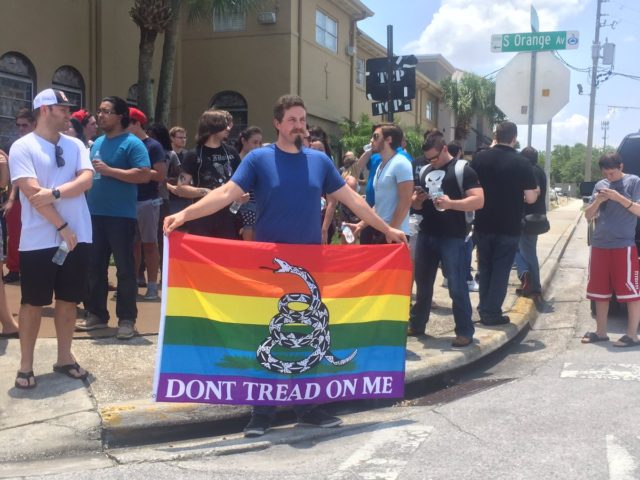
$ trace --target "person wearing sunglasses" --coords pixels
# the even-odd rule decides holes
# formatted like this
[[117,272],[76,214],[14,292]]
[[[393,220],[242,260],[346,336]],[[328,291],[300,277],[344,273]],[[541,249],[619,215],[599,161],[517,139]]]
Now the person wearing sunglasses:
[[[59,133],[68,129],[71,105],[64,92],[48,88],[39,93],[33,101],[37,122],[35,130],[16,141],[11,147],[9,159],[12,184],[19,188],[22,207],[22,233],[20,242],[21,286],[21,304],[19,314],[19,332],[21,348],[21,359],[15,382],[15,388],[28,389],[36,387],[36,379],[33,371],[35,345],[41,321],[43,307],[51,304],[55,292],[54,319],[58,343],[58,355],[52,371],[83,381],[89,373],[74,360],[71,350],[77,303],[83,300],[89,261],[89,246],[92,241],[91,221],[84,192],[91,188],[93,173],[87,150],[80,140]],[[56,263],[59,248],[68,251],[66,257]]]
[[108,96],[103,99],[96,111],[99,126],[105,134],[96,139],[91,148],[90,156],[97,174],[93,180],[93,185],[87,196],[92,223],[94,243],[92,244],[89,269],[88,296],[85,305],[88,315],[76,323],[76,330],[87,331],[107,328],[110,315],[107,306],[109,261],[112,253],[117,272],[116,313],[118,320],[117,338],[124,340],[132,338],[135,334],[135,325],[138,313],[136,299],[138,291],[134,257],[134,242],[137,220],[137,206],[138,184],[148,183],[151,178],[149,154],[142,141],[126,130],[130,122],[129,107],[124,99],[116,96]]

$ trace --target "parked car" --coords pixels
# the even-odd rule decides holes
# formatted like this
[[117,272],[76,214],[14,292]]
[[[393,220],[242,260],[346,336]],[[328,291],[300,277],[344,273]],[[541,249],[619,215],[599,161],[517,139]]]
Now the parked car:
[[[623,172],[640,176],[640,130],[639,132],[630,134],[624,137],[619,146],[617,152],[621,157],[623,164]],[[583,197],[583,201],[588,203],[596,182],[583,182],[580,186],[580,192]],[[626,311],[626,307],[624,303],[618,303],[614,295],[611,301],[610,308],[610,312],[622,312]],[[636,245],[640,253],[640,222],[636,223]],[[591,302],[591,308],[593,313],[595,313],[595,307],[594,302]],[[588,233],[588,244],[590,241],[591,227]]]

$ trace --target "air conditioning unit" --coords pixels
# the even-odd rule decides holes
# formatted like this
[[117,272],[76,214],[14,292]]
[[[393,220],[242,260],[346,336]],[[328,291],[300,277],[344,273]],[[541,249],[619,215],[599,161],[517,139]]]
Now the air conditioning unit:
[[277,17],[275,12],[260,12],[257,17],[258,23],[264,25],[275,24],[277,20]]
[[345,51],[346,55],[351,57],[355,55],[357,53],[357,49],[355,46],[351,45],[347,45],[345,48]]

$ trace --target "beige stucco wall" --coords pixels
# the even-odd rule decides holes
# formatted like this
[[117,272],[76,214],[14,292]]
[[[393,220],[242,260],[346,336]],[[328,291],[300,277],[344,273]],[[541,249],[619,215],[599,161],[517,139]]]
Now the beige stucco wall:
[[[16,51],[26,56],[33,64],[37,73],[36,92],[49,87],[55,70],[64,65],[72,66],[80,72],[85,84],[85,106],[91,110],[95,109],[100,98],[106,95],[117,95],[126,98],[128,88],[137,81],[137,65],[139,36],[138,29],[128,14],[134,0],[2,0],[1,10],[3,19],[0,37],[0,55],[10,51]],[[154,77],[159,71],[161,54],[162,36],[159,36],[156,47]]]
[[[2,0],[0,8],[2,19],[0,30],[0,56],[10,51],[17,52],[27,57],[34,65],[37,77],[34,93],[51,86],[53,74],[60,67],[64,65],[72,66],[80,72],[87,87],[89,82],[89,45],[79,39],[89,38],[89,3],[85,0]],[[75,32],[75,35],[69,35],[65,32]]]

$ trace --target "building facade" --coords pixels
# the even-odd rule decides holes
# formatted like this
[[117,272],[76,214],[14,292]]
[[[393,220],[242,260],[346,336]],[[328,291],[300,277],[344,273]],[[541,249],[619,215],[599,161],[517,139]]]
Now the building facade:
[[[198,117],[206,108],[215,107],[228,110],[234,115],[236,131],[248,124],[263,127],[266,142],[276,137],[272,125],[272,106],[278,96],[289,92],[301,95],[307,104],[309,123],[323,127],[335,140],[339,135],[338,122],[344,119],[358,120],[363,112],[371,116],[371,102],[366,99],[364,80],[366,59],[386,56],[386,49],[358,30],[357,22],[375,14],[358,0],[265,0],[258,11],[220,15],[194,23],[183,12],[179,36],[171,111],[171,123],[185,126],[192,137]],[[118,95],[136,104],[136,91],[139,31],[128,14],[134,0],[3,0],[2,7],[4,21],[0,39],[0,148],[7,148],[15,136],[14,115],[20,107],[30,108],[32,99],[38,91],[51,86],[62,89],[82,107],[94,111],[103,95]],[[396,115],[396,120],[404,126],[423,130],[437,126],[440,91],[436,82],[417,72],[416,93],[412,111]],[[159,34],[155,49],[153,78],[158,78],[163,37]]]

